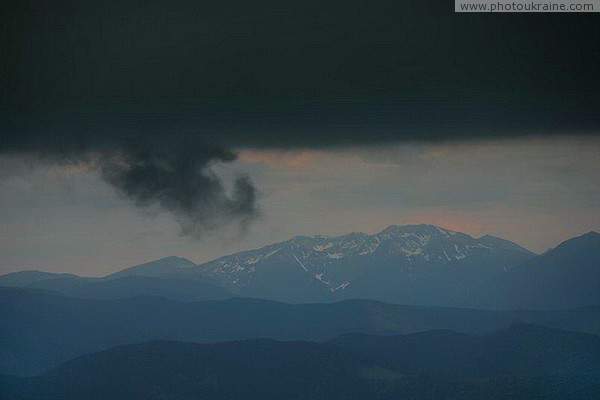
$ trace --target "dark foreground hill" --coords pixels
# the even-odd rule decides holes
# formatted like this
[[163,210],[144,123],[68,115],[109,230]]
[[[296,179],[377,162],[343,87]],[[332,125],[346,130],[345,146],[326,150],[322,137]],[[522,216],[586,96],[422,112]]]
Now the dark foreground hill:
[[115,300],[93,300],[68,297],[48,291],[0,287],[0,373],[16,375],[33,375],[44,371],[77,356],[115,346],[157,339],[196,342],[218,342],[262,337],[280,340],[294,340],[325,341],[346,333],[363,333],[383,335],[394,335],[438,329],[449,329],[464,333],[479,333],[490,332],[518,322],[531,323],[562,329],[600,333],[600,309],[593,308],[553,311],[508,311],[504,312],[468,309],[392,305],[373,301],[356,300],[325,304],[292,305],[257,299],[239,299],[193,303],[178,302],[157,297],[143,297]]
[[262,339],[214,344],[203,344],[157,341],[118,347],[74,359],[43,375],[31,378],[15,378],[5,377],[0,380],[3,398],[61,400],[73,399],[150,400],[156,399],[267,400],[274,399],[322,400],[345,399],[528,399],[593,399],[600,389],[600,336],[555,330],[529,325],[518,325],[483,337],[471,336],[448,331],[433,331],[394,337],[359,335],[344,336],[323,344],[307,342],[280,342]]

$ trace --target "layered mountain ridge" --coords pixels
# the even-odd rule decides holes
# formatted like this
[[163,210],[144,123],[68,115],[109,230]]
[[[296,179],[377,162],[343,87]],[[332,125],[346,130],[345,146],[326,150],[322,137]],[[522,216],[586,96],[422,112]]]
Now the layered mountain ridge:
[[586,308],[552,311],[493,311],[462,308],[430,307],[388,304],[369,300],[351,300],[322,304],[287,304],[261,299],[236,298],[214,301],[188,302],[175,301],[160,297],[132,297],[115,300],[84,299],[39,289],[0,287],[0,366],[0,374],[25,375],[37,374],[79,355],[120,345],[155,339],[209,343],[256,338],[268,338],[280,340],[307,340],[321,342],[343,334],[358,333],[385,335],[405,334],[436,329],[449,329],[457,332],[475,334],[488,333],[518,323],[526,323],[566,330],[600,334],[600,308]]

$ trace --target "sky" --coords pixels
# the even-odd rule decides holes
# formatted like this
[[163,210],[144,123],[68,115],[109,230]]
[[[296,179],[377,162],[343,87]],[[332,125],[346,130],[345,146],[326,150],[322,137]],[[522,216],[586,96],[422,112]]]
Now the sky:
[[32,268],[96,275],[173,253],[198,261],[300,234],[338,234],[356,230],[375,232],[392,223],[429,222],[475,235],[490,233],[513,239],[539,252],[570,236],[598,228],[598,141],[600,137],[600,33],[596,14],[456,14],[445,0],[246,1],[148,0],[67,0],[56,4],[45,0],[4,0],[0,17],[0,200],[0,272]]

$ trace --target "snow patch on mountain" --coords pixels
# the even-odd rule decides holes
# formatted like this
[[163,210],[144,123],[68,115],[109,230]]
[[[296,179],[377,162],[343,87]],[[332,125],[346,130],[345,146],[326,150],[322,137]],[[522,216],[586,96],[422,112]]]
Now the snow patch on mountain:
[[345,281],[339,285],[335,287],[330,288],[331,293],[332,292],[336,292],[336,291],[345,289],[346,287],[350,285],[350,282],[346,281]]

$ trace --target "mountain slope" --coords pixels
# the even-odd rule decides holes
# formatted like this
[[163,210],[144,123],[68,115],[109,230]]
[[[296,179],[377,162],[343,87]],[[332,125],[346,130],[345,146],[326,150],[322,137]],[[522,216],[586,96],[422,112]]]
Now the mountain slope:
[[456,399],[497,398],[526,399],[534,398],[561,399],[591,398],[596,392],[600,375],[600,336],[572,333],[525,325],[521,325],[482,337],[463,335],[448,331],[434,331],[394,337],[357,336],[343,337],[324,344],[305,342],[279,342],[261,339],[207,345],[175,342],[156,341],[119,347],[77,358],[39,377],[16,380],[5,377],[2,381],[8,398],[37,399],[185,399],[199,398],[222,399],[384,399],[407,398],[429,399],[450,398]]
[[349,298],[365,298],[397,303],[432,305],[452,305],[479,284],[501,274],[533,256],[531,252],[511,242],[490,236],[477,239],[465,234],[429,225],[415,225],[397,226],[393,225],[374,235],[355,233],[337,237],[313,236],[298,236],[287,241],[217,259],[184,271],[190,274],[199,274],[241,296],[268,298],[281,301],[294,302],[328,301]]
[[182,270],[197,266],[193,262],[185,258],[170,256],[156,260],[127,268],[107,276],[107,278],[113,278],[127,276],[164,276],[177,275]]
[[119,345],[154,339],[203,342],[211,342],[262,337],[283,340],[325,341],[345,333],[358,332],[383,335],[399,334],[437,329],[449,329],[465,333],[489,332],[519,322],[533,323],[557,328],[600,333],[600,310],[596,308],[556,311],[521,311],[499,312],[470,309],[444,308],[393,305],[373,301],[355,300],[324,304],[293,305],[254,299],[234,299],[194,303],[177,302],[157,297],[145,297],[116,300],[93,300],[68,297],[41,290],[9,288],[0,289],[0,373],[23,375],[39,373],[73,357]]
[[584,235],[567,240],[544,254],[521,265],[494,279],[470,296],[467,304],[501,309],[518,308],[568,308],[595,305],[600,305],[600,234],[592,231]]

